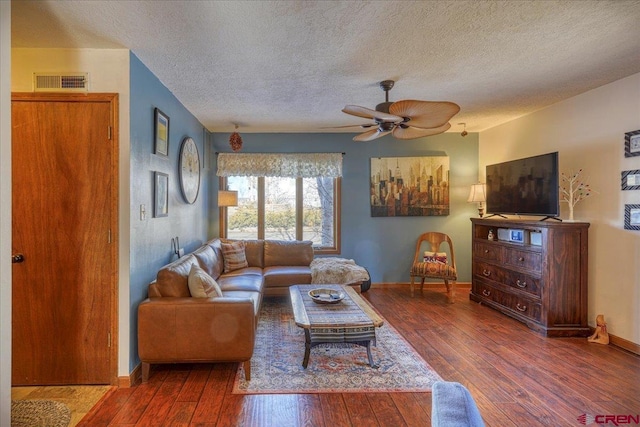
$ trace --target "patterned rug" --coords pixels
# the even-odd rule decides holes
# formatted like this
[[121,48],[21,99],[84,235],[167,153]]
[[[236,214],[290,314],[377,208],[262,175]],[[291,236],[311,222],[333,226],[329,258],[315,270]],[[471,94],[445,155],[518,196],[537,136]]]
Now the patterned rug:
[[312,348],[307,369],[302,368],[304,352],[304,331],[295,325],[288,298],[264,298],[259,320],[250,381],[245,381],[241,366],[236,374],[233,393],[240,394],[313,393],[376,392],[430,392],[432,383],[442,379],[421,357],[405,339],[386,321],[382,327],[376,329],[377,346],[372,346],[372,352],[377,369],[369,367],[366,347],[349,344],[324,344]]
[[32,427],[36,426],[57,427],[67,427],[71,419],[71,410],[63,403],[50,400],[13,400],[11,403],[11,427]]

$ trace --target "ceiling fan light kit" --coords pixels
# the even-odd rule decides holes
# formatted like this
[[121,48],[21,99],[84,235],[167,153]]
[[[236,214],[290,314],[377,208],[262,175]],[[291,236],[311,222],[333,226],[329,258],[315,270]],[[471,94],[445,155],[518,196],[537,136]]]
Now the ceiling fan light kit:
[[385,102],[378,104],[375,110],[355,105],[347,105],[342,111],[347,114],[369,119],[373,119],[374,123],[359,125],[354,125],[367,130],[354,137],[353,141],[370,141],[391,133],[395,138],[405,140],[440,134],[446,131],[451,127],[449,120],[461,110],[456,103],[444,101],[440,102],[434,101],[404,100],[393,102],[389,102],[389,90],[393,87],[395,82],[391,80],[385,80],[379,83],[381,88],[385,93]]
[[466,123],[459,123],[459,125],[463,125],[464,127],[462,133],[461,131],[461,136],[464,137],[468,135],[468,132],[466,130]]

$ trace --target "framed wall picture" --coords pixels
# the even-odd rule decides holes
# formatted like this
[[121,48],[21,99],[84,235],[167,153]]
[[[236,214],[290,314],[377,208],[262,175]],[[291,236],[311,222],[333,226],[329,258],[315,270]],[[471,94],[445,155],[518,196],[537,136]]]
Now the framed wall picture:
[[371,158],[370,189],[371,217],[418,216],[444,216],[449,215],[449,156],[427,156],[420,157]]
[[168,217],[168,212],[169,178],[168,174],[160,172],[154,172],[154,217]]
[[629,157],[640,156],[640,130],[635,130],[637,131],[633,131],[625,133],[625,157]]
[[157,108],[155,108],[154,113],[154,154],[164,156],[168,156],[169,150],[169,117]]
[[640,170],[630,170],[626,171],[621,171],[621,190],[640,190]]
[[624,228],[631,230],[640,230],[640,205],[636,204],[625,204],[625,219]]

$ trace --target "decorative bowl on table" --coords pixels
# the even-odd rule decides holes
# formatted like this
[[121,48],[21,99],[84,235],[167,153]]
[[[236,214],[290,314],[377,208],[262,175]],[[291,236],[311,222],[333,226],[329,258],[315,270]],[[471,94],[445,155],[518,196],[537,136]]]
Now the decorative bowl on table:
[[311,289],[308,293],[311,298],[315,303],[324,304],[334,304],[340,302],[345,296],[344,292],[332,289],[322,288],[315,289]]

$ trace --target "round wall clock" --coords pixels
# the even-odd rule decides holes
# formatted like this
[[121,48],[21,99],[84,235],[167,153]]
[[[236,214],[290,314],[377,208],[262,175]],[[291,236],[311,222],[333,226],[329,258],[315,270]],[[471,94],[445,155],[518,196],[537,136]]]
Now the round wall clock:
[[187,136],[182,142],[180,150],[179,161],[179,173],[181,189],[184,198],[187,203],[192,204],[195,202],[198,196],[200,183],[200,163],[197,145],[193,139]]

